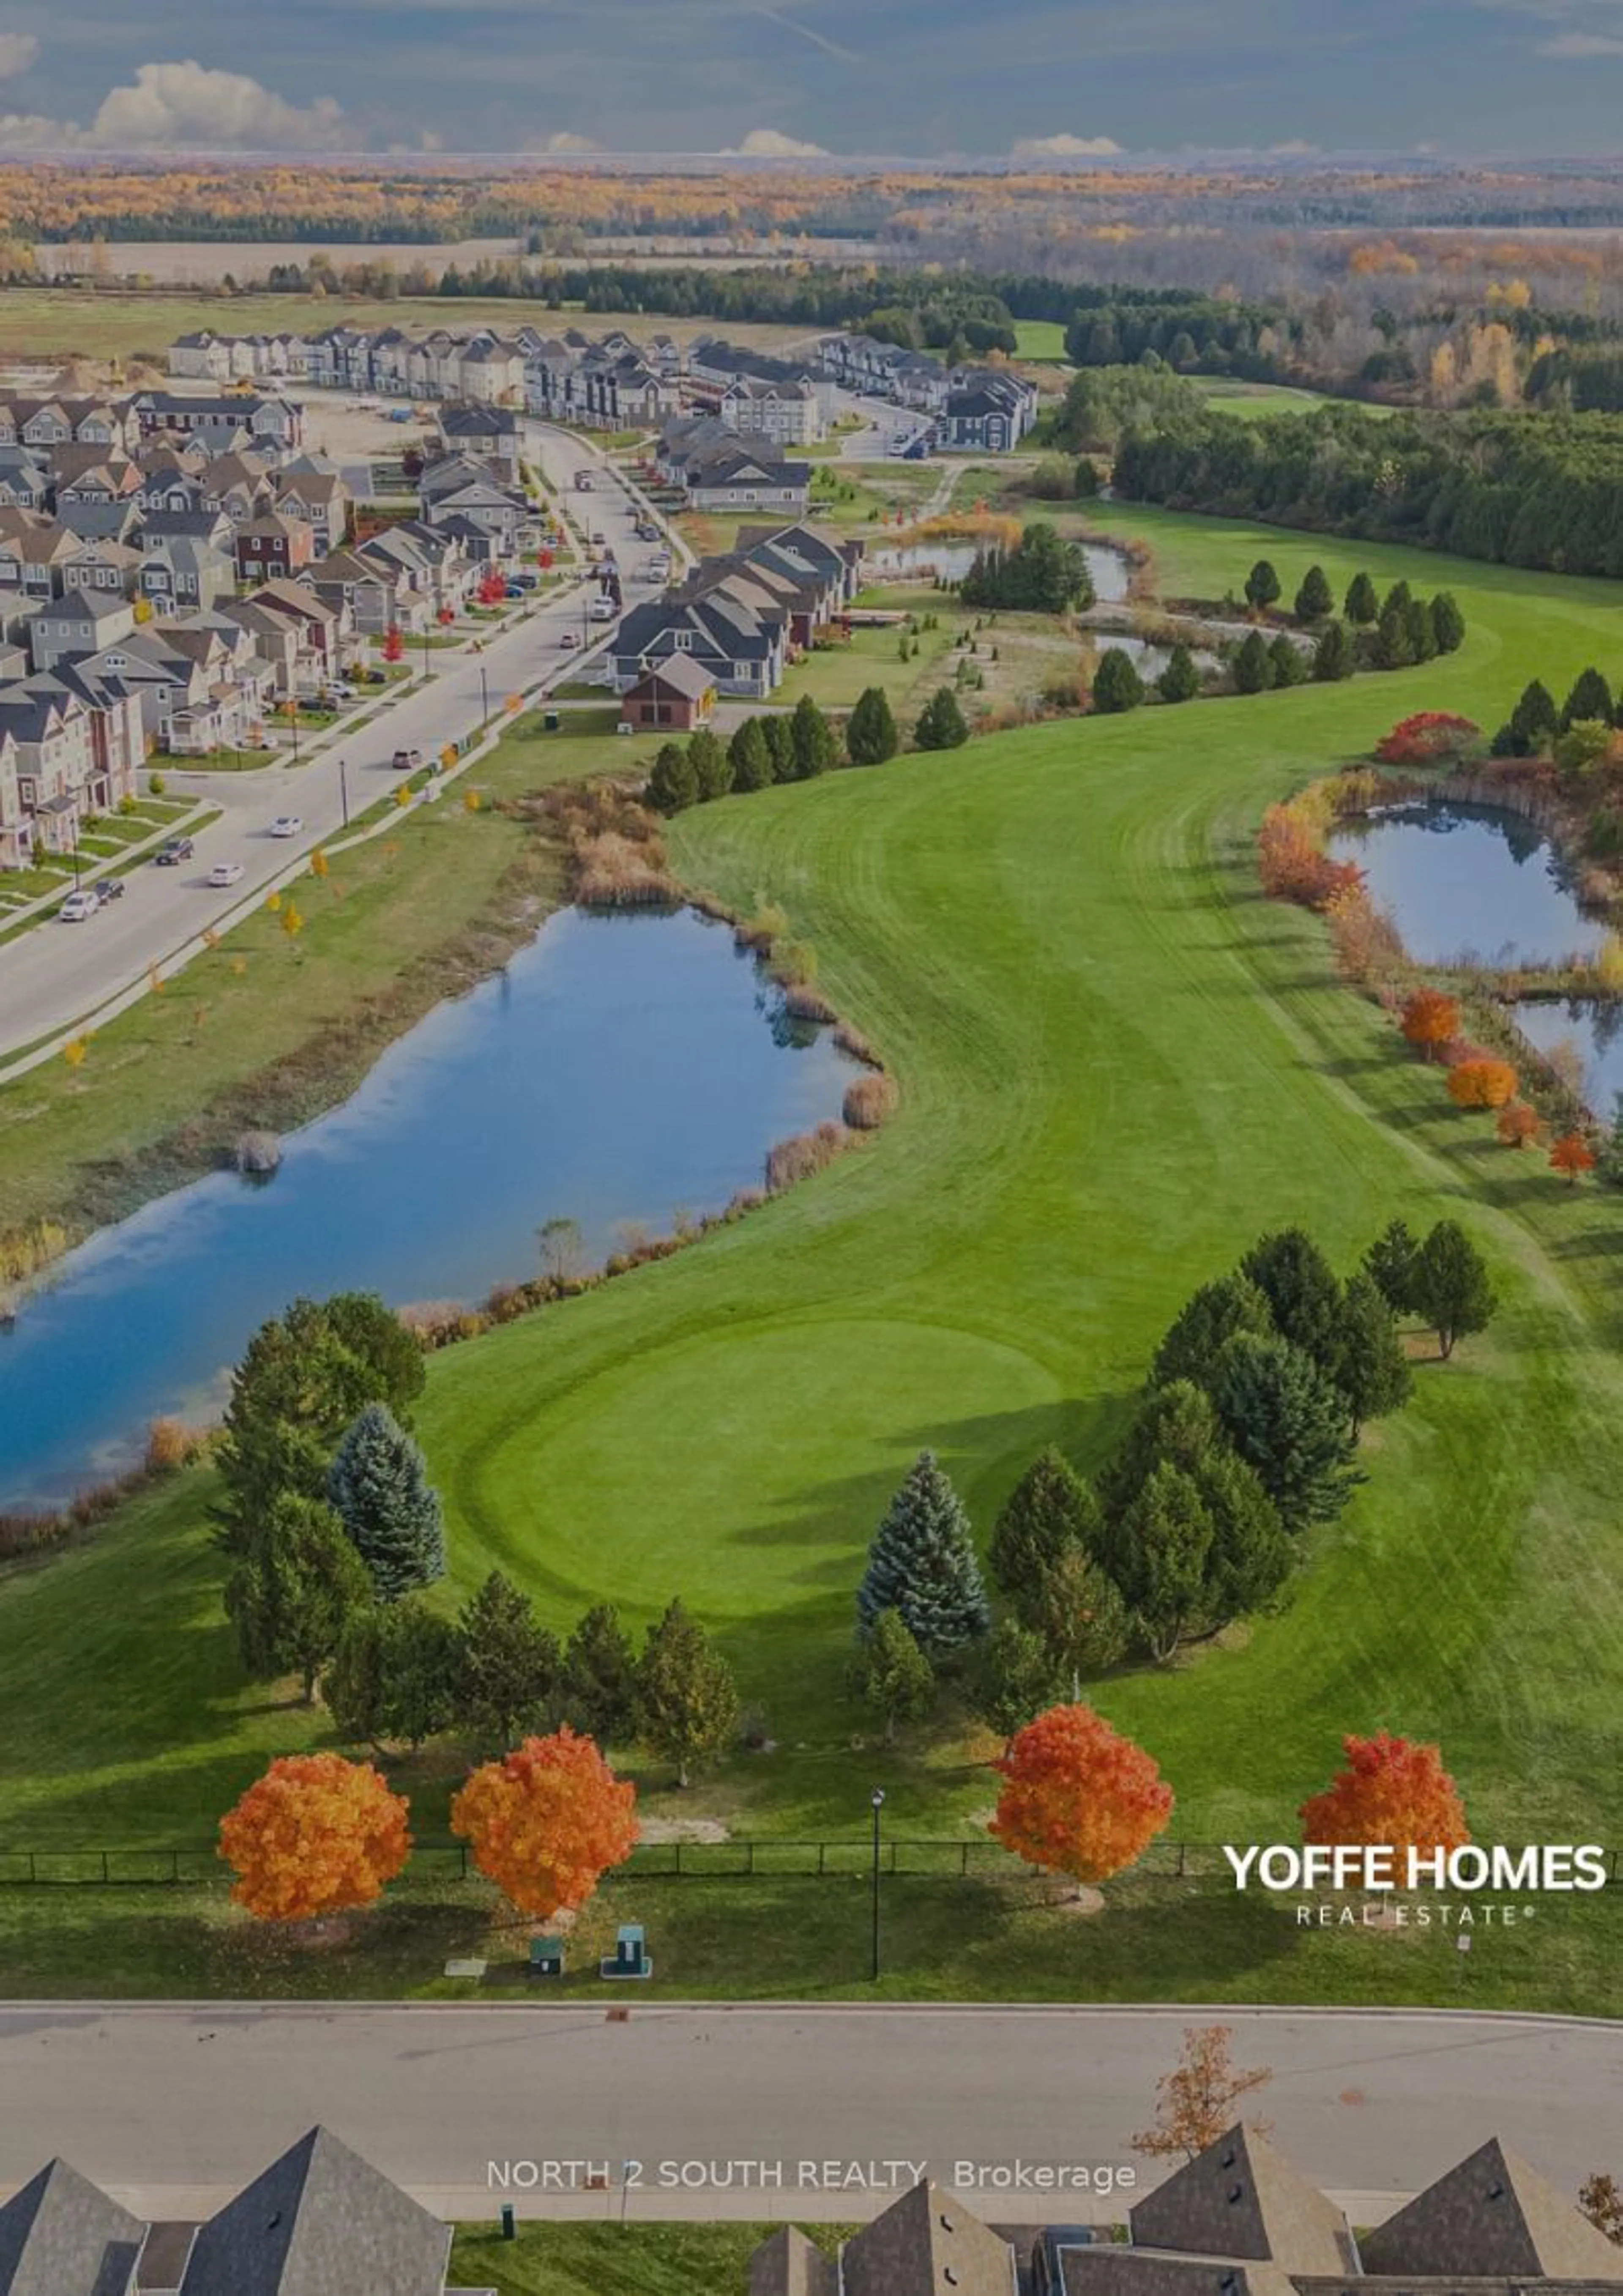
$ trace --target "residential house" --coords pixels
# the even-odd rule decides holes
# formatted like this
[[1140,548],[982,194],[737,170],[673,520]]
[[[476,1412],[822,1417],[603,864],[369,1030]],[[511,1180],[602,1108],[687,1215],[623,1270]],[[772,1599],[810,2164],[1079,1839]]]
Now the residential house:
[[63,562],[61,571],[65,596],[78,589],[133,599],[138,594],[143,552],[119,540],[88,541]]
[[675,654],[688,654],[706,670],[719,694],[763,700],[780,684],[787,657],[788,616],[782,609],[717,592],[705,596],[660,600],[637,606],[621,619],[614,636],[612,660],[616,691],[624,693]]
[[357,552],[346,550],[331,554],[307,566],[299,579],[324,603],[348,612],[354,629],[363,636],[381,636],[393,626],[407,631],[421,631],[430,626],[431,615],[427,598],[411,581],[403,564],[397,560],[368,558]]
[[0,688],[0,748],[9,740],[12,743],[20,806],[27,823],[29,850],[37,844],[49,852],[66,854],[75,849],[79,824],[86,813],[102,808],[88,801],[96,773],[89,708],[47,679],[37,688],[30,679]]
[[769,510],[787,519],[803,517],[808,505],[812,468],[807,463],[781,461],[739,447],[729,453],[708,454],[688,464],[683,482],[688,505],[697,512],[715,514]]
[[148,744],[139,696],[131,685],[115,673],[103,676],[89,670],[83,662],[63,661],[51,673],[29,682],[40,693],[57,693],[83,703],[89,713],[91,752],[88,783],[84,796],[86,814],[105,812],[137,790],[137,774],[147,755]]
[[525,356],[518,345],[490,333],[481,333],[462,348],[457,377],[463,396],[470,404],[484,406],[511,406],[521,400],[525,384]]
[[250,602],[287,619],[298,632],[296,670],[299,691],[320,690],[342,673],[354,650],[353,627],[347,606],[321,600],[305,583],[275,578],[252,593]]
[[281,395],[185,395],[161,390],[149,390],[137,393],[130,403],[140,436],[147,439],[161,432],[216,441],[224,434],[230,439],[245,431],[251,441],[288,452],[303,443],[303,408],[298,402]]
[[150,602],[156,614],[164,615],[211,607],[234,594],[236,578],[234,556],[206,539],[184,536],[149,537],[141,560],[139,577],[140,594]]
[[955,450],[1001,453],[1016,448],[1037,418],[1037,391],[1022,378],[1004,370],[981,370],[955,381],[945,400],[936,429],[937,444]]
[[1578,2214],[1564,2194],[1497,2140],[1492,2138],[1359,2241],[1362,2273],[1378,2281],[1423,2289],[1428,2279],[1449,2284],[1471,2277],[1489,2284],[1500,2276],[1518,2283],[1547,2281],[1609,2285],[1623,2283],[1623,2252]]
[[52,517],[22,510],[0,511],[0,614],[11,600],[51,601],[62,595],[65,590],[65,567],[82,547],[78,538]]
[[316,553],[316,535],[309,523],[285,516],[280,511],[263,512],[235,532],[234,556],[239,579],[245,584],[293,577],[309,563]]
[[108,596],[89,589],[73,589],[32,617],[29,632],[32,668],[36,671],[51,670],[61,660],[92,655],[135,629],[134,608],[120,592]]
[[508,407],[464,403],[449,404],[440,409],[439,426],[447,453],[470,456],[490,466],[494,473],[507,483],[519,478],[521,450],[521,418]]
[[0,507],[43,511],[47,508],[52,487],[47,457],[39,451],[14,443],[0,447]]
[[0,725],[0,868],[26,867],[31,857],[31,837],[29,821],[23,808],[19,783],[17,742],[10,728]]
[[620,697],[620,719],[641,731],[664,730],[688,734],[709,721],[717,701],[717,688],[710,668],[691,655],[681,652],[670,654],[631,685]]
[[315,537],[318,555],[341,547],[348,534],[350,498],[347,486],[336,472],[310,457],[299,457],[279,473],[274,483],[275,507],[281,515],[309,525]]
[[[269,674],[269,691],[275,701],[287,701],[307,689],[316,671],[300,622],[251,598],[222,600],[217,609],[219,618],[234,624],[251,643],[256,654],[266,665]],[[310,677],[301,677],[301,664],[309,668]]]
[[411,591],[421,593],[431,614],[447,609],[458,613],[467,603],[480,578],[480,566],[455,535],[421,519],[389,525],[356,547],[356,555],[367,562],[389,569],[404,578]]
[[775,381],[745,374],[734,379],[721,392],[717,412],[728,428],[741,434],[762,438],[775,447],[809,445],[823,439],[826,431],[816,388],[802,379]]
[[539,526],[535,507],[521,491],[501,484],[469,457],[456,455],[428,465],[420,476],[419,493],[422,520],[432,528],[447,529],[463,540],[473,556],[482,559],[511,559],[532,542]]
[[184,333],[171,343],[168,354],[168,369],[172,378],[223,382],[231,379],[234,372],[232,343],[208,329]]

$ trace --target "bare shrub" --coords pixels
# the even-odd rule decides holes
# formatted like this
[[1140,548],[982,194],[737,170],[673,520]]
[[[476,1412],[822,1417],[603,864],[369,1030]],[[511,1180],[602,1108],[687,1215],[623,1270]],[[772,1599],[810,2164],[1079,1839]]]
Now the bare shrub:
[[852,1058],[874,1070],[882,1070],[884,1063],[876,1049],[864,1033],[848,1022],[840,1022],[834,1029],[832,1043]]
[[239,1135],[233,1145],[233,1160],[236,1169],[244,1175],[265,1176],[275,1172],[283,1160],[282,1145],[275,1135],[266,1130],[250,1129]]
[[193,1463],[203,1453],[208,1439],[204,1431],[189,1427],[173,1416],[160,1416],[149,1423],[144,1460],[146,1473],[156,1476],[171,1472]]
[[802,981],[792,981],[786,988],[783,1001],[785,1013],[791,1017],[803,1021],[826,1024],[834,1022],[838,1017],[835,1008],[818,991]]
[[622,907],[673,905],[682,898],[680,885],[662,866],[662,854],[656,849],[611,831],[581,841],[573,850],[573,882],[576,902],[586,907]]
[[882,1071],[854,1079],[846,1088],[842,1110],[843,1123],[853,1130],[873,1130],[883,1125],[895,1111],[898,1096],[894,1078]]
[[823,1169],[853,1144],[854,1135],[842,1124],[825,1119],[813,1130],[792,1136],[774,1145],[766,1160],[766,1187],[769,1193],[778,1193]]

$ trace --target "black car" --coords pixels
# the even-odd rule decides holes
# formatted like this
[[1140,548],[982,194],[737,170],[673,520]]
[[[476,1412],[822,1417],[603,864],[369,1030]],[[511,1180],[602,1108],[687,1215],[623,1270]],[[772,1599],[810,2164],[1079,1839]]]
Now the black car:
[[155,859],[157,865],[177,865],[193,857],[194,846],[193,839],[185,835],[170,839],[156,854]]
[[91,888],[99,904],[104,906],[123,897],[126,888],[123,877],[102,877],[95,881]]

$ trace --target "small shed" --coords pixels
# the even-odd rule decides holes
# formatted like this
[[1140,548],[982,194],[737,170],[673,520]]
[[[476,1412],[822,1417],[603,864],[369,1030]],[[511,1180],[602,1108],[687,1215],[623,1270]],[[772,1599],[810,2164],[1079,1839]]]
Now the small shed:
[[710,671],[690,657],[676,653],[647,672],[621,696],[621,719],[638,730],[656,729],[689,732],[709,722],[717,702],[717,691]]

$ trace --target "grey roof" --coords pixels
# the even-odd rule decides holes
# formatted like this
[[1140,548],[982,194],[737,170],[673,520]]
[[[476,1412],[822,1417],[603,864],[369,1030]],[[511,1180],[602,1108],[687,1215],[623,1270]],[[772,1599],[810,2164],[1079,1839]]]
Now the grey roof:
[[944,2290],[956,2291],[958,2296],[1016,2296],[1015,2251],[960,2202],[932,2184],[920,2183],[853,2236],[842,2251],[842,2296],[941,2296]]
[[1237,2123],[1189,2163],[1181,2167],[1129,2212],[1135,2246],[1275,2263],[1291,2273],[1332,2273],[1355,2267],[1357,2254],[1344,2217],[1296,2167],[1263,2138]]
[[750,2260],[748,2296],[839,2296],[839,2270],[835,2260],[818,2250],[807,2234],[794,2226],[783,2226],[755,2251]]
[[1298,2296],[1294,2283],[1279,2267],[1271,2264],[1198,2256],[1176,2257],[1167,2253],[1149,2254],[1134,2248],[1094,2246],[1061,2251],[1062,2296]]
[[41,2170],[0,2210],[0,2296],[127,2296],[144,2229],[141,2222],[59,2158]]
[[357,2296],[373,2291],[391,2296],[442,2296],[451,2230],[324,2128],[316,2126],[200,2229],[179,2296]]
[[639,678],[633,692],[653,680],[695,701],[714,688],[715,674],[700,660],[688,654],[678,652],[660,660]]
[[1561,2191],[1496,2139],[1492,2138],[1363,2239],[1361,2249],[1365,2273],[1388,2276],[1531,2274],[1577,2281],[1623,2284],[1623,2251],[1588,2223]]

